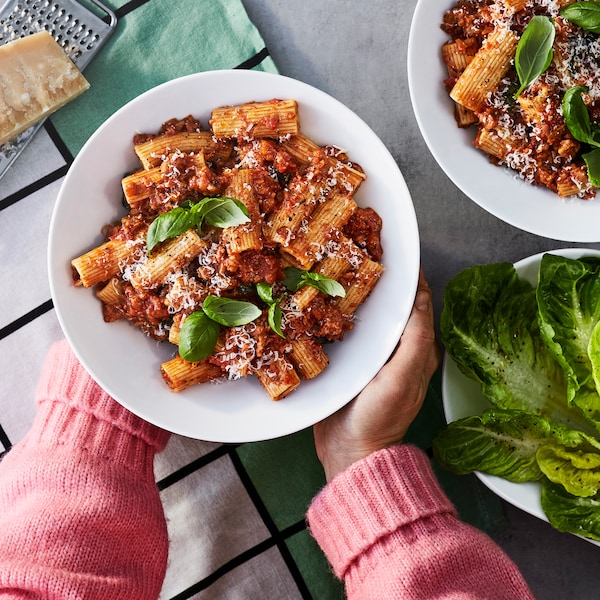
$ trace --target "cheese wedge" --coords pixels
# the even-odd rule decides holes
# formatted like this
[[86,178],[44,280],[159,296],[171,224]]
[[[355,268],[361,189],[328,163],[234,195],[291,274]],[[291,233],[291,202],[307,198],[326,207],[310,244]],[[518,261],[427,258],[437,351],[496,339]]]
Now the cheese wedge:
[[9,141],[38,121],[52,113],[89,88],[89,84],[77,68],[47,30],[40,32],[0,45],[0,145]]

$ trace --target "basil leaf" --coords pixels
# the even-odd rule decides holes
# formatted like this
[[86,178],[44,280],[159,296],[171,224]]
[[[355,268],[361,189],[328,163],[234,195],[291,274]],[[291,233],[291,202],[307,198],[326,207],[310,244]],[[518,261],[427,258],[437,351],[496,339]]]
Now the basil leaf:
[[600,187],[600,148],[597,148],[587,153],[582,155],[587,167],[588,175],[588,179],[592,185],[596,187]]
[[211,225],[222,228],[231,227],[243,224],[249,222],[248,212],[246,206],[241,202],[233,198],[225,197],[217,197],[213,198],[205,198],[199,203],[198,208],[194,207],[192,211],[198,211],[207,222]]
[[294,267],[289,267],[285,269],[285,276],[283,283],[288,290],[295,292],[305,285],[311,286],[328,295],[344,297],[345,293],[343,286],[336,281],[324,275],[314,272],[304,271]]
[[204,218],[213,226],[224,228],[239,225],[250,221],[247,210],[244,204],[234,198],[222,197],[208,197],[195,204],[186,201],[180,206],[158,216],[151,224],[148,230],[146,238],[147,251],[150,252],[158,243],[181,234],[193,227],[200,227]]
[[592,124],[590,120],[589,111],[582,98],[582,93],[587,92],[588,88],[584,86],[574,86],[565,93],[562,103],[562,111],[565,122],[572,136],[578,141],[589,144],[593,146],[600,147],[600,143],[595,140]]
[[189,210],[181,207],[177,207],[169,211],[160,215],[153,220],[147,232],[146,239],[147,252],[149,253],[158,243],[177,236],[185,232],[196,224],[193,215],[191,215]]
[[282,312],[279,303],[275,301],[275,303],[270,304],[268,312],[268,322],[272,330],[281,337],[285,338],[281,328],[282,322]]
[[280,336],[280,337],[285,338],[281,328],[282,320],[282,312],[279,303],[283,297],[276,299],[273,298],[273,289],[271,285],[263,282],[256,284],[256,289],[261,300],[269,305],[268,314],[268,322],[272,330]]
[[600,123],[594,121],[591,123],[591,127],[592,139],[600,145]]
[[304,272],[303,284],[314,287],[320,291],[330,296],[334,296],[345,297],[345,288],[337,281],[318,273],[308,272]]
[[273,298],[273,291],[272,286],[264,282],[256,283],[256,289],[259,296],[262,301],[269,305],[270,305],[276,302]]
[[256,306],[250,302],[240,301],[222,297],[214,296],[207,296],[203,303],[203,310],[209,318],[224,326],[233,327],[247,324],[259,317],[262,311]]
[[303,284],[303,275],[305,272],[295,267],[289,267],[285,269],[285,277],[282,283],[289,290],[293,292],[297,291]]
[[600,3],[593,1],[582,1],[570,4],[562,8],[559,13],[561,16],[585,30],[595,33],[600,34]]
[[217,341],[220,329],[219,324],[212,320],[202,311],[196,311],[188,316],[183,323],[179,335],[179,355],[185,360],[189,362],[197,362],[213,354]]
[[523,33],[516,48],[515,65],[520,84],[519,88],[515,95],[515,99],[538,77],[545,72],[552,60],[553,54],[552,48],[555,35],[555,29],[553,21],[549,17],[538,15],[532,18]]

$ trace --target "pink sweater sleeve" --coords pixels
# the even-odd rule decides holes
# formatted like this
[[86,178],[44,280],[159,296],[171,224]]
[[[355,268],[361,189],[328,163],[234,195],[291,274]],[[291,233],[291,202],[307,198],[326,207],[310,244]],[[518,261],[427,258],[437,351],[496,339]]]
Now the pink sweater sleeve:
[[534,598],[516,566],[488,536],[459,520],[452,505],[439,486],[425,454],[414,446],[400,445],[379,451],[356,463],[332,480],[313,500],[307,516],[311,532],[325,553],[337,576],[345,581],[347,595],[350,600],[447,599],[453,598],[525,600]]
[[168,543],[165,519],[153,473],[153,458],[167,443],[169,434],[143,421],[125,409],[99,388],[78,362],[65,341],[53,345],[47,357],[36,395],[37,411],[33,426],[25,438],[11,449],[0,464],[0,598],[22,599],[69,600],[88,598],[107,600],[148,600],[158,597],[166,568]]

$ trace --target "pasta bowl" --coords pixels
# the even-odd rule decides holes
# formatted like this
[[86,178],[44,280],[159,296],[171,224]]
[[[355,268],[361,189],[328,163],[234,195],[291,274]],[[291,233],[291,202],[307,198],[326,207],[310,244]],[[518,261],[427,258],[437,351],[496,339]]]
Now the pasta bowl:
[[[134,99],[105,122],[88,141],[74,161],[60,189],[50,226],[48,255],[50,287],[59,322],[76,355],[95,380],[121,404],[144,419],[174,433],[208,441],[236,443],[269,439],[297,432],[327,417],[351,400],[371,380],[395,348],[409,316],[417,286],[419,266],[419,237],[414,209],[407,186],[392,156],[367,124],[336,99],[304,83],[274,74],[238,70],[200,73],[167,82]],[[328,345],[329,365],[316,379],[304,380],[296,390],[280,401],[272,401],[254,377],[197,385],[174,394],[161,378],[160,365],[174,356],[176,347],[150,338],[126,322],[104,323],[100,303],[91,290],[74,287],[70,261],[103,241],[101,228],[123,216],[121,178],[139,165],[131,144],[134,133],[157,132],[163,122],[191,114],[206,125],[213,108],[276,98],[295,99],[298,104],[302,132],[320,145],[331,144],[345,149],[352,160],[361,165],[368,177],[354,196],[358,205],[375,209],[383,220],[382,240],[384,273],[368,300],[357,310],[355,328],[346,334],[343,341]]]
[[574,196],[563,199],[550,190],[532,185],[518,178],[514,171],[490,163],[488,156],[471,145],[476,134],[473,127],[461,129],[457,127],[453,112],[453,104],[444,86],[444,80],[448,78],[448,72],[442,59],[441,46],[450,38],[440,27],[445,12],[456,3],[451,0],[441,3],[431,0],[419,0],[414,12],[409,37],[407,66],[410,95],[415,116],[422,135],[431,153],[443,171],[462,192],[482,208],[503,221],[522,230],[551,239],[582,243],[600,242],[600,230],[596,224],[600,218],[600,197],[581,199]]

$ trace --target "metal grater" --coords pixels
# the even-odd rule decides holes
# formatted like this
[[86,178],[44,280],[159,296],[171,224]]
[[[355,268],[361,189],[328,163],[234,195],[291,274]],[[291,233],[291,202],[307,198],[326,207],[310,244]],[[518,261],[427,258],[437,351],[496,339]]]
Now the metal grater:
[[[117,21],[115,14],[98,0],[84,0],[89,4],[89,8],[76,0],[8,0],[0,9],[0,45],[44,29],[50,32],[65,52],[81,71],[85,67],[114,31]],[[0,146],[0,179],[23,150],[44,122],[40,121],[12,140]]]

